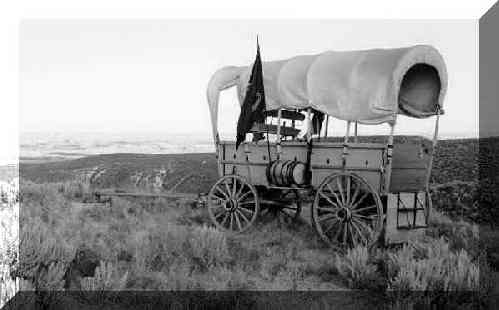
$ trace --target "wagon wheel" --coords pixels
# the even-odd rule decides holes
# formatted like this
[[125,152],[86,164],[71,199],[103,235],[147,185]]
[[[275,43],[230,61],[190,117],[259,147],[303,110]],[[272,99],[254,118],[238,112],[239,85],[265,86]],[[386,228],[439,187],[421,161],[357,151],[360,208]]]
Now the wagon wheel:
[[251,226],[256,219],[259,209],[259,203],[256,190],[253,185],[249,184],[243,177],[236,175],[227,175],[217,181],[208,194],[208,212],[211,219],[216,226],[221,229],[237,233],[243,232]]
[[271,195],[270,199],[260,201],[265,205],[265,213],[262,212],[263,215],[270,214],[275,218],[281,223],[288,224],[292,224],[296,222],[300,217],[301,209],[302,209],[299,195],[297,190],[293,189],[288,190],[280,191],[278,195],[272,197]]
[[379,196],[367,182],[363,178],[351,173],[345,172],[328,176],[321,184],[317,190],[312,208],[312,222],[316,230],[322,239],[332,247],[336,242],[350,247],[354,247],[359,244],[369,246],[376,242],[379,236],[382,226],[383,221],[381,200]]

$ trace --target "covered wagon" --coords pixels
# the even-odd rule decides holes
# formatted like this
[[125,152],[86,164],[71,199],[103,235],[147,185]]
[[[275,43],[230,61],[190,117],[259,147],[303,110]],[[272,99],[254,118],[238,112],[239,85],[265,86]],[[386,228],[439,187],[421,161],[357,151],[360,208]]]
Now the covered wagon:
[[[304,55],[278,61],[263,62],[263,82],[265,90],[265,120],[252,125],[249,137],[237,149],[235,141],[220,140],[217,125],[220,92],[231,87],[237,87],[239,102],[243,103],[252,67],[224,67],[213,75],[206,90],[210,110],[220,178],[208,193],[208,210],[213,223],[221,229],[234,232],[242,232],[250,228],[260,213],[265,210],[279,213],[289,220],[296,220],[300,215],[303,202],[311,202],[311,223],[323,240],[330,245],[342,245],[371,244],[376,241],[393,242],[411,237],[427,225],[431,202],[428,185],[437,138],[439,117],[443,112],[443,103],[447,87],[447,72],[443,58],[435,48],[423,44],[412,47],[355,51],[329,51],[315,55]],[[425,139],[394,139],[395,128],[400,115],[421,119],[435,116],[435,130],[432,141]],[[356,124],[375,125],[388,124],[386,138],[358,137]],[[345,138],[339,139],[328,136],[328,127],[332,121],[346,121]]]

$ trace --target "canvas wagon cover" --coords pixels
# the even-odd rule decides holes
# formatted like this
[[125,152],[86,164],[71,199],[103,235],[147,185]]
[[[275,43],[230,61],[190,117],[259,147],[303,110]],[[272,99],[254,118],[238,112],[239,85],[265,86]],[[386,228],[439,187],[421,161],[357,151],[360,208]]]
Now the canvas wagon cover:
[[[375,49],[356,51],[328,51],[320,54],[297,56],[286,60],[263,62],[263,71],[267,110],[282,108],[304,109],[309,107],[343,120],[357,121],[366,124],[377,124],[385,122],[395,122],[397,113],[419,118],[427,117],[436,114],[437,106],[443,107],[443,101],[447,88],[447,72],[443,58],[434,47],[426,45],[417,45],[411,47],[388,49]],[[247,67],[227,67],[226,75],[238,73],[234,83],[219,84],[221,77],[213,77],[208,86],[208,99],[213,120],[216,127],[218,107],[218,91],[237,84],[240,104],[242,104],[251,72],[251,65]],[[412,69],[412,79],[403,82],[405,74]],[[415,65],[426,65],[426,68],[419,68]],[[432,68],[434,74],[432,75],[428,68]]]

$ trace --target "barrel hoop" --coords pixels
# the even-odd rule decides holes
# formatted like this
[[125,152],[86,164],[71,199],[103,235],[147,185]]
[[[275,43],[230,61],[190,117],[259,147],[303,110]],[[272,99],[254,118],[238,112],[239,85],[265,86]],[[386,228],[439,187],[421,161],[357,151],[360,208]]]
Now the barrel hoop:
[[278,181],[276,175],[277,165],[279,161],[277,160],[276,159],[273,163],[272,175],[272,179],[274,184],[278,184]]
[[284,173],[287,166],[287,161],[281,161],[280,164],[280,171],[278,171],[278,176],[277,176],[280,182],[280,185],[287,185]]
[[292,179],[289,178],[289,171],[292,165],[293,165],[293,161],[287,160],[284,166],[283,165],[282,177],[285,183],[285,185],[289,185],[288,186],[292,184]]
[[297,165],[297,161],[291,161],[288,168],[286,172],[286,176],[288,180],[288,184],[294,184],[293,172],[295,168]]

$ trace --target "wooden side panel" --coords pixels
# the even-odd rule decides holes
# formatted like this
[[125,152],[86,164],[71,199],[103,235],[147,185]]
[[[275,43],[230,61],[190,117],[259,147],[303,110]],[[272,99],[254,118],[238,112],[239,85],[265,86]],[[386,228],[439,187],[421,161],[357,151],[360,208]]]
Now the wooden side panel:
[[[378,192],[380,191],[381,181],[382,180],[380,172],[372,171],[367,171],[349,170],[349,171],[358,175],[365,179],[373,188],[374,191]],[[317,188],[323,181],[326,177],[332,174],[339,173],[343,171],[342,169],[324,169],[312,168],[312,185]]]
[[[378,148],[351,148],[346,158],[346,170],[355,173],[366,180],[371,185],[375,191],[379,191],[381,182],[381,174],[380,170],[383,164],[383,150]],[[312,185],[315,187],[320,185],[324,178],[331,174],[341,172],[343,147],[332,148],[324,148],[320,147],[315,147],[312,153]]]
[[425,189],[426,175],[427,168],[430,160],[431,148],[430,141],[411,141],[394,145],[393,156],[392,172],[389,191],[393,193],[402,192],[413,192]]
[[[267,178],[266,171],[269,159],[269,150],[266,142],[261,141],[257,143],[250,143],[242,144],[236,152],[235,148],[235,144],[231,142],[223,142],[225,149],[224,156],[220,157],[229,162],[225,164],[225,174],[236,173],[247,178],[253,185],[269,185]],[[353,172],[366,179],[369,184],[373,187],[375,191],[379,191],[382,179],[380,169],[383,164],[383,149],[378,147],[366,148],[358,147],[350,149],[346,160],[347,170]],[[341,172],[342,158],[343,147],[341,143],[336,145],[315,143],[311,154],[312,174],[312,185],[315,187],[319,186],[326,177],[332,174]],[[305,163],[307,158],[307,144],[303,141],[300,142],[296,141],[289,142],[283,141],[282,146],[281,160],[296,160]],[[270,145],[270,156],[274,161],[277,157],[275,142]]]
[[225,163],[225,175],[234,173],[244,177],[253,185],[268,185],[266,173],[267,166],[269,159],[269,150],[270,148],[270,155],[272,159],[276,159],[276,148],[275,144],[271,144],[269,148],[266,143],[260,143],[250,143],[242,144],[236,151],[234,143],[225,143],[225,160],[229,162],[235,162],[233,163]]

